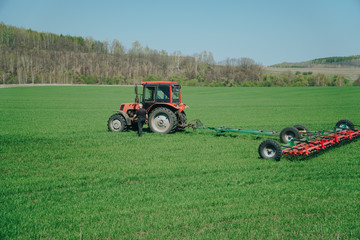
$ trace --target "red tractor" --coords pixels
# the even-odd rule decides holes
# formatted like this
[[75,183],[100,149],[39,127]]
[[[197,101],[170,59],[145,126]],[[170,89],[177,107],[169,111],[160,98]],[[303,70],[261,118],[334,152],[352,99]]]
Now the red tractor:
[[135,103],[122,103],[117,113],[111,116],[108,121],[108,127],[109,131],[121,132],[125,131],[130,127],[137,129],[137,119],[132,120],[136,111],[139,107],[139,103],[141,102],[147,111],[149,117],[148,122],[151,131],[165,134],[183,130],[186,125],[186,115],[184,111],[187,106],[181,102],[181,87],[177,82],[157,81],[152,82],[142,82],[143,90],[143,94],[140,94],[140,100],[139,102],[138,87],[135,85],[135,91],[136,95],[135,99]]

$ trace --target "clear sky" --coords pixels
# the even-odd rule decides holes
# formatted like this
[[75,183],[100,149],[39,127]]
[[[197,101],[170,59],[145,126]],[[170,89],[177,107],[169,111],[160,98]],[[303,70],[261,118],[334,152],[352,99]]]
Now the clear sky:
[[322,57],[360,55],[360,0],[179,0],[81,0],[0,0],[0,22],[18,27],[30,28],[37,31],[76,36],[91,37],[100,41],[117,39],[127,48],[131,48],[132,42],[139,41],[144,47],[148,45],[151,49],[165,50],[169,53],[180,50],[183,55],[192,55],[206,50],[212,52],[216,61],[221,61],[228,57],[233,58],[250,57],[260,64],[269,65],[284,62],[298,62]]

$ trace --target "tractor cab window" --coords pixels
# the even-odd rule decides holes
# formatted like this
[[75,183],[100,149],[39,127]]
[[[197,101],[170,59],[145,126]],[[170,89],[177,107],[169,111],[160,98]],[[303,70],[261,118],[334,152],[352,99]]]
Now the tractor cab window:
[[147,86],[145,89],[144,96],[144,100],[147,101],[155,101],[155,92],[156,88],[153,86]]
[[160,85],[157,90],[156,101],[157,102],[170,102],[170,86]]
[[173,87],[172,85],[172,97],[173,103],[180,103],[180,87],[178,85],[174,85]]

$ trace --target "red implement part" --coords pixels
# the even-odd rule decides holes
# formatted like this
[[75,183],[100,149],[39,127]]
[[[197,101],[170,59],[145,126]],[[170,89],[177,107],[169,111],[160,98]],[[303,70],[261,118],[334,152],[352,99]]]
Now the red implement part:
[[302,143],[300,143],[292,147],[282,150],[282,154],[286,155],[299,156],[308,156],[311,154],[321,151],[325,150],[342,142],[349,141],[350,141],[358,137],[360,137],[360,129],[351,130],[349,129],[345,129],[347,130],[343,130],[336,132],[334,132],[328,135],[322,136],[312,140]]

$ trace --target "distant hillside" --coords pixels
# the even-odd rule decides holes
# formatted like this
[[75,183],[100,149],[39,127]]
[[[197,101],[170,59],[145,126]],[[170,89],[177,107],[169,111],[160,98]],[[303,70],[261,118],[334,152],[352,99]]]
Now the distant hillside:
[[293,63],[286,62],[278,64],[273,65],[270,67],[283,68],[309,68],[330,67],[360,67],[360,55],[353,55],[355,56],[335,57],[319,58],[303,62]]

